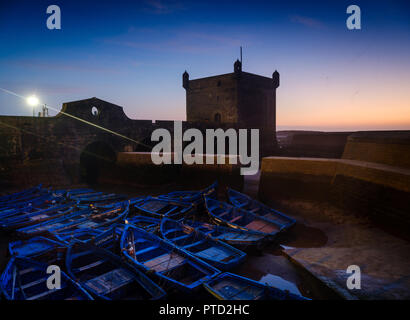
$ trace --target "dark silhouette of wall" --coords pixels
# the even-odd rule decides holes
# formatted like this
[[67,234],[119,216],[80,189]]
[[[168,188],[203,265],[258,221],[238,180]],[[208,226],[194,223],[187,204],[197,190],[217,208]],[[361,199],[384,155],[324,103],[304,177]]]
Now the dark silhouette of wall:
[[[0,116],[0,187],[6,188],[14,186],[32,185],[38,183],[61,185],[77,183],[85,181],[96,182],[101,178],[100,170],[101,164],[98,160],[98,156],[108,156],[113,153],[139,151],[150,151],[157,142],[151,142],[151,134],[155,129],[164,128],[168,130],[173,134],[175,121],[131,120],[125,114],[122,107],[96,98],[92,98],[63,104],[61,112],[54,117],[34,117]],[[238,124],[194,122],[182,122],[184,131],[189,128],[196,128],[205,133],[205,129],[212,128],[233,129],[248,128]],[[261,152],[272,145],[274,134],[266,135],[268,131],[261,133]],[[109,151],[105,154],[104,145]],[[95,170],[91,164],[97,165]],[[91,157],[92,152],[97,156]],[[102,130],[101,127],[110,131]]]

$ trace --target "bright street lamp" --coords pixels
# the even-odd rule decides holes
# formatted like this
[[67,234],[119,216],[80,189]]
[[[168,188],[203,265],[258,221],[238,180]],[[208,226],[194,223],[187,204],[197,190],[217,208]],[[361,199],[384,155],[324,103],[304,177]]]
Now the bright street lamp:
[[34,110],[36,109],[34,109],[39,103],[39,99],[34,95],[27,97],[26,100],[27,104],[33,107],[33,117],[35,116],[35,112]]

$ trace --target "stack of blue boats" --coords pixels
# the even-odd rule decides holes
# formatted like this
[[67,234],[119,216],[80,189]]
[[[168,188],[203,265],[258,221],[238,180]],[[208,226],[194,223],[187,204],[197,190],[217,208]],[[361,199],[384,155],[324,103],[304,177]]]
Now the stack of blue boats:
[[[305,298],[229,272],[247,259],[246,251],[256,248],[261,251],[265,244],[275,240],[278,234],[287,230],[295,224],[295,220],[235,190],[227,189],[228,202],[218,201],[217,182],[205,189],[197,191],[177,191],[158,196],[137,197],[129,199],[123,195],[95,191],[87,188],[62,190],[53,190],[40,185],[20,192],[0,197],[0,227],[3,232],[14,233],[20,240],[9,243],[10,259],[0,278],[0,289],[3,297],[10,300],[42,300],[47,299],[62,300],[163,299],[174,294],[189,293],[200,290],[219,299],[250,299],[300,300]],[[48,270],[49,265],[58,266],[61,271],[61,288],[50,290],[47,281],[49,277]]]

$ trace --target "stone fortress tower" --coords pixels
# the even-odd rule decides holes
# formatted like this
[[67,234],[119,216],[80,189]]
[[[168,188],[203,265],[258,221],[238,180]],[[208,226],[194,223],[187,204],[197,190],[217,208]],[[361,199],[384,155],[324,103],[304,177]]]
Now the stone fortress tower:
[[191,80],[189,78],[189,74],[185,71],[183,74],[183,86],[186,91],[186,113],[188,122],[197,122],[231,124],[247,128],[257,128],[276,132],[276,90],[279,85],[279,74],[276,70],[270,78],[242,71],[242,64],[238,59],[234,64],[234,72],[226,74]]

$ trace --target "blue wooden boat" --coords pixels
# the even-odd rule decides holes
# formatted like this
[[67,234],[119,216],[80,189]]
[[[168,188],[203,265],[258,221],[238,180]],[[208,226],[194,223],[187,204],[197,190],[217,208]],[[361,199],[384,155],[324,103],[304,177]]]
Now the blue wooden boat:
[[56,205],[49,208],[27,213],[22,213],[19,215],[4,219],[1,220],[0,227],[2,228],[10,230],[16,229],[46,221],[65,215],[76,209],[72,204],[63,204],[61,205]]
[[61,270],[61,289],[48,289],[47,284],[47,279],[51,276],[46,272],[49,265],[26,258],[16,256],[11,258],[5,270],[1,276],[0,283],[0,287],[4,297],[8,300],[94,300],[80,285],[75,282]]
[[184,220],[183,223],[196,229],[213,238],[213,239],[223,241],[229,244],[242,249],[246,249],[250,247],[260,248],[264,243],[266,239],[266,235],[262,233],[249,230],[245,230],[234,228],[227,227],[206,222],[188,220]]
[[94,192],[94,190],[87,188],[77,188],[73,189],[57,190],[56,190],[53,192],[58,193],[62,193],[68,198],[70,198],[70,196],[74,196],[76,195],[89,193]]
[[152,197],[146,197],[143,201],[137,202],[134,206],[138,213],[151,216],[157,218],[161,218],[166,217],[176,219],[180,219],[189,216],[194,212],[195,208],[190,204],[178,201],[172,200],[161,199]]
[[50,230],[62,227],[70,226],[74,224],[77,224],[86,220],[88,216],[92,214],[93,210],[88,208],[72,212],[65,216],[47,221],[43,222],[33,225],[21,228],[16,230],[17,234],[24,237],[29,237],[47,234]]
[[97,236],[101,235],[103,232],[97,229],[86,228],[82,228],[73,232],[50,232],[54,238],[58,240],[67,245],[76,241],[85,243],[93,241]]
[[191,227],[174,220],[164,218],[162,220],[160,229],[163,238],[171,242],[178,247],[187,251],[196,257],[203,260],[220,269],[225,270],[229,270],[235,267],[244,261],[247,254],[221,241],[213,239],[200,231]]
[[230,203],[236,207],[246,210],[255,214],[261,216],[274,222],[281,226],[281,231],[288,229],[296,223],[296,220],[278,211],[273,209],[258,201],[253,199],[246,195],[232,189],[228,188],[227,192]]
[[34,212],[35,211],[47,208],[58,203],[61,199],[48,194],[45,194],[30,200],[16,203],[7,207],[3,207],[0,211],[0,220],[11,217],[16,216],[22,213]]
[[128,201],[123,203],[118,203],[116,207],[101,211],[89,208],[77,211],[60,218],[54,219],[35,225],[23,228],[17,230],[17,233],[24,236],[29,236],[40,235],[50,233],[61,233],[59,232],[72,233],[83,228],[95,228],[113,224],[124,219],[127,215],[129,211],[129,205]]
[[196,191],[177,191],[162,195],[158,196],[159,199],[172,200],[188,203],[198,207],[204,203],[204,196],[208,196],[208,197],[216,199],[217,195],[217,191],[218,183],[214,182],[213,184],[202,190]]
[[0,205],[6,202],[18,199],[30,194],[39,192],[42,188],[41,189],[42,185],[41,184],[39,185],[34,187],[18,192],[6,195],[0,197]]
[[65,264],[64,261],[67,247],[64,243],[47,238],[43,237],[35,237],[30,239],[22,241],[16,241],[9,244],[9,251],[12,256],[17,256],[27,258],[50,265],[57,265],[63,268]]
[[220,224],[224,224],[228,226],[233,228],[237,228],[245,230],[250,230],[263,233],[271,238],[275,236],[281,230],[281,226],[269,220],[242,209],[234,207],[224,202],[213,199],[206,197],[206,208],[210,216],[216,223]]
[[184,250],[178,248],[169,242],[162,239],[152,234],[131,225],[126,225],[122,235],[120,244],[123,255],[132,263],[133,263],[142,270],[150,274],[157,279],[157,283],[176,288],[183,291],[188,292],[199,289],[201,284],[218,274],[218,270],[205,262],[196,258]]
[[40,190],[39,192],[27,195],[21,198],[17,199],[10,200],[1,204],[0,205],[0,210],[4,210],[9,208],[18,207],[24,206],[24,205],[34,201],[39,198],[41,197],[48,196],[53,196],[46,190]]
[[92,228],[85,228],[79,229],[73,232],[53,232],[53,237],[57,240],[67,245],[71,245],[75,242],[86,243],[109,250],[114,250],[116,246],[119,248],[119,243],[114,242],[118,242],[121,234],[117,234],[117,225],[113,225],[105,228],[104,227],[91,229]]
[[66,268],[70,276],[75,279],[88,291],[98,298],[106,300],[119,300],[123,299],[132,300],[145,300],[149,299],[153,300],[160,299],[165,297],[165,291],[158,286],[142,272],[131,265],[125,262],[119,257],[106,250],[93,246],[81,243],[74,243],[68,248],[66,260]]
[[146,198],[142,196],[138,196],[140,197],[136,197],[129,199],[130,205],[133,205],[142,201]]
[[127,224],[132,224],[132,225],[145,230],[146,231],[153,233],[159,231],[161,221],[160,219],[146,216],[138,216],[128,217],[127,218],[125,222]]
[[75,200],[77,200],[77,204],[83,204],[96,203],[118,202],[118,201],[126,199],[127,197],[123,195],[113,194],[106,194],[104,195],[100,195],[93,197],[80,197]]
[[84,219],[67,224],[63,225],[59,225],[55,227],[49,229],[48,231],[52,233],[72,233],[85,228],[89,228],[93,229],[111,225],[124,220],[127,216],[129,212],[129,202],[127,201],[125,202],[119,203],[114,207],[110,208],[106,210],[101,210],[93,209],[93,213],[91,215],[87,215]]
[[281,289],[266,285],[254,280],[234,274],[226,272],[219,275],[213,279],[205,283],[204,286],[212,295],[221,300],[310,300],[302,296],[297,295]]
[[68,193],[67,196],[68,198],[73,200],[76,201],[80,199],[80,198],[84,199],[88,198],[92,198],[98,196],[105,195],[103,194],[105,193],[92,190],[90,191],[86,191],[83,193],[72,193],[74,194]]
[[59,242],[45,237],[40,236],[36,237],[26,240],[20,240],[9,243],[9,252],[11,256],[16,256],[30,258],[36,260],[36,257],[42,254],[47,251],[57,248],[67,246],[63,242]]

